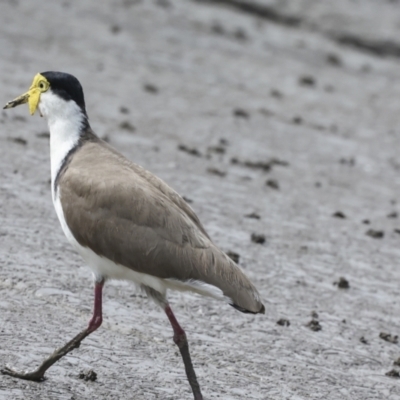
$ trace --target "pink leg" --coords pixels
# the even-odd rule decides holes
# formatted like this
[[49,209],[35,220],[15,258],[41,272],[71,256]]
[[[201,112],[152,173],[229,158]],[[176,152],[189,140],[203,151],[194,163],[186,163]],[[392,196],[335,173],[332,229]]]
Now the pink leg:
[[188,380],[193,392],[194,400],[203,400],[203,397],[201,393],[200,389],[190,356],[188,343],[185,332],[179,324],[169,305],[166,305],[165,312],[172,326],[174,333],[173,339],[175,343],[178,347],[180,351],[185,367],[186,373]]
[[104,280],[103,280],[99,282],[95,282],[94,293],[94,302],[93,315],[90,321],[89,322],[87,330],[91,333],[98,329],[101,326],[102,322],[102,291],[104,284]]
[[44,376],[45,372],[55,363],[74,349],[79,347],[81,342],[90,334],[96,330],[102,324],[102,291],[104,284],[104,279],[99,282],[95,282],[94,295],[94,303],[93,316],[89,322],[88,327],[81,332],[62,347],[56,350],[47,358],[43,362],[36,370],[29,372],[21,372],[6,367],[0,371],[3,374],[22,379],[36,381],[41,381],[45,379]]

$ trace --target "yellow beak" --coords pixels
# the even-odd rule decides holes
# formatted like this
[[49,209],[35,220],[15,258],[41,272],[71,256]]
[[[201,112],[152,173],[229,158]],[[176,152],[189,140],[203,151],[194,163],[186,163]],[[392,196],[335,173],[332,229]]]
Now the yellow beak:
[[29,91],[21,95],[13,100],[8,102],[2,109],[6,109],[13,108],[22,104],[29,103],[29,110],[31,115],[33,115],[37,109],[39,103],[41,92],[47,90],[48,85],[45,90],[39,88],[39,81],[44,82],[42,81],[48,82],[42,75],[38,74],[34,78],[34,79]]

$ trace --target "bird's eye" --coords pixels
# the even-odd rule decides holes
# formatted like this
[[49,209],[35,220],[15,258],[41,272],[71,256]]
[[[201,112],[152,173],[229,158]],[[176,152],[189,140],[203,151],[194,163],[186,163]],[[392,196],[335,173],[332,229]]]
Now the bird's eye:
[[39,82],[38,86],[41,91],[46,91],[48,88],[48,84],[47,82],[42,80],[42,81]]

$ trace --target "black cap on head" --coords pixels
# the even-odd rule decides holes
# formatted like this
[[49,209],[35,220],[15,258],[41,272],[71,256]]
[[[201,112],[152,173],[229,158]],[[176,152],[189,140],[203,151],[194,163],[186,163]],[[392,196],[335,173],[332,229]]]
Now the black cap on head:
[[50,71],[40,73],[48,80],[50,85],[50,89],[55,93],[62,98],[67,101],[72,100],[76,102],[77,104],[83,111],[86,114],[85,104],[83,90],[81,85],[77,79],[74,76],[67,73]]

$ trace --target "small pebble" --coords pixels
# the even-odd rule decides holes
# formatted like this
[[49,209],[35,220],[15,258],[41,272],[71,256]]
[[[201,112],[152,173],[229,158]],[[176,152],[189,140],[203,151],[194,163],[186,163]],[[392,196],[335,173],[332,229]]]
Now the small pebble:
[[290,326],[290,322],[289,320],[284,318],[280,318],[277,322],[278,325],[283,326]]
[[147,83],[143,85],[143,88],[146,92],[154,94],[158,93],[159,91],[158,87],[155,86],[155,85],[148,83]]
[[367,235],[371,237],[376,239],[380,239],[384,237],[384,231],[374,230],[375,229],[370,229],[366,232],[366,236]]
[[269,179],[266,181],[266,185],[271,188],[277,190],[279,190],[279,184],[277,180],[273,179]]
[[322,326],[320,324],[318,320],[314,319],[312,319],[306,326],[312,330],[317,332],[318,331],[322,330]]
[[341,277],[340,276],[339,281],[334,282],[334,285],[336,285],[341,289],[349,289],[350,287],[349,283],[347,279],[343,277]]
[[220,169],[209,167],[211,168],[207,168],[207,172],[214,175],[221,177],[225,177],[226,176],[226,172],[219,170]]
[[391,370],[385,373],[386,376],[394,378],[400,378],[400,374],[399,371],[398,371],[394,369]]
[[359,339],[361,343],[366,344],[366,345],[369,344],[367,340],[366,340],[364,336],[361,336],[363,337],[359,337],[361,338]]
[[258,244],[262,244],[265,243],[266,239],[265,235],[261,234],[252,233],[251,236],[251,241]]
[[133,132],[137,129],[128,121],[124,121],[119,124],[119,128],[125,130],[132,132]]
[[397,344],[398,342],[398,336],[396,335],[388,334],[390,333],[381,332],[379,335],[380,338],[390,343]]
[[246,110],[240,108],[236,108],[238,109],[233,110],[233,115],[236,117],[245,119],[249,119],[250,115],[249,114]]
[[338,212],[335,212],[332,216],[336,218],[338,218],[345,219],[346,217],[344,213],[340,211],[336,211]]
[[97,373],[92,370],[86,370],[88,371],[83,371],[79,373],[79,379],[82,379],[86,381],[91,381],[93,382],[97,380]]
[[315,85],[315,81],[314,77],[313,77],[309,75],[306,75],[299,78],[299,84],[303,86],[313,86]]
[[244,215],[244,217],[249,218],[255,219],[259,219],[261,218],[260,215],[254,212]]
[[195,148],[190,148],[187,146],[183,144],[179,144],[178,147],[179,150],[182,151],[183,151],[191,155],[198,156],[196,157],[201,157],[201,153]]

